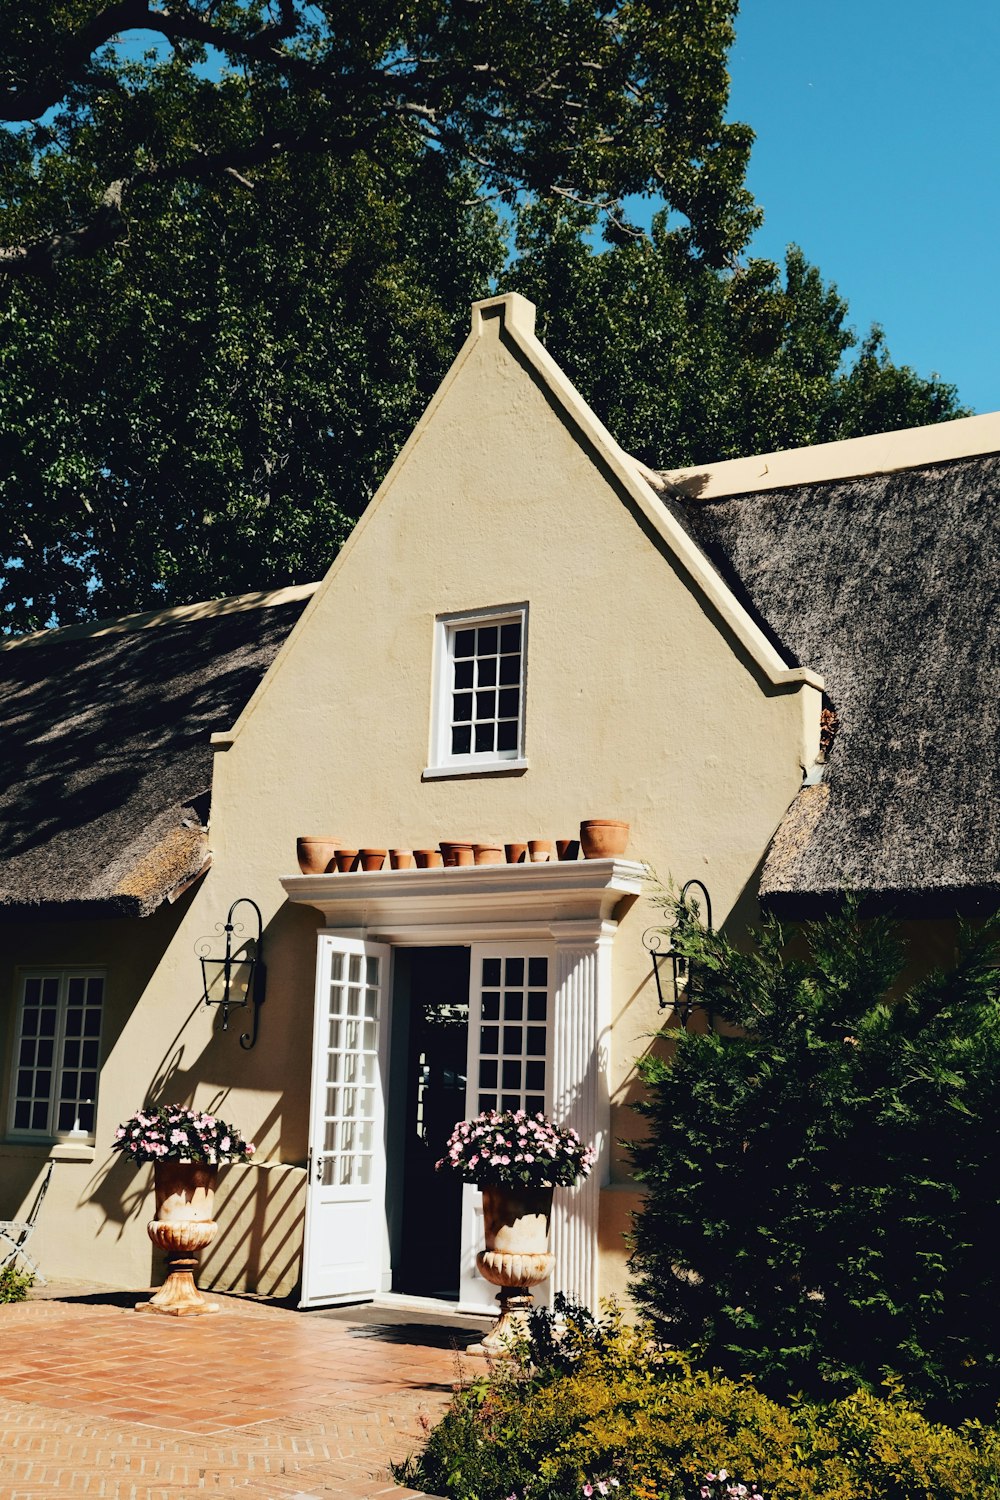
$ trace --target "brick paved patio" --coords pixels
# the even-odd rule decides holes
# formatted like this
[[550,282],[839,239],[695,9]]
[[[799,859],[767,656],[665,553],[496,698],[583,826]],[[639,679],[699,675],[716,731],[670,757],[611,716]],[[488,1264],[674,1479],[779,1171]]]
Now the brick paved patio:
[[333,1315],[298,1312],[235,1298],[218,1298],[225,1309],[214,1317],[176,1319],[134,1312],[131,1298],[98,1294],[87,1297],[54,1296],[0,1309],[0,1500],[42,1500],[96,1496],[112,1500],[177,1500],[228,1492],[242,1500],[306,1500],[335,1494],[344,1500],[403,1499],[411,1493],[393,1486],[387,1465],[419,1447],[423,1423],[440,1415],[460,1374],[460,1347],[478,1335],[480,1326],[456,1319],[454,1327],[413,1314],[348,1308]]

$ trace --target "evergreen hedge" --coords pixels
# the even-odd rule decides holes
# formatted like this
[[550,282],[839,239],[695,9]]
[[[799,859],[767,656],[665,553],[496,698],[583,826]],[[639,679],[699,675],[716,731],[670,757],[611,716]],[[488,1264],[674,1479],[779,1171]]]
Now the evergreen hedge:
[[694,966],[695,984],[722,1031],[669,1030],[671,1056],[649,1056],[642,1064],[648,1137],[629,1147],[647,1199],[634,1231],[634,1292],[662,1337],[735,1379],[748,1375],[775,1398],[799,1392],[818,1400],[896,1380],[935,1417],[993,1419],[1000,1394],[1000,923],[995,916],[975,930],[961,929],[954,964],[908,987],[900,979],[903,956],[891,919],[861,920],[855,905],[791,935],[771,920],[741,952],[718,933],[705,933],[692,909],[671,902],[676,944]]

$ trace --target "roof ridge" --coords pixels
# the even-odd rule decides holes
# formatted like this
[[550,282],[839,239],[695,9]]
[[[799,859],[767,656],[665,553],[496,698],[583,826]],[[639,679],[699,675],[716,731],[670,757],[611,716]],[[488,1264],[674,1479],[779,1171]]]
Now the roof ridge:
[[915,469],[1000,452],[1000,411],[936,423],[708,463],[658,471],[661,483],[670,485],[688,499],[706,500]]
[[116,617],[67,625],[0,640],[0,651],[40,644],[59,644],[67,641],[96,636],[125,634],[154,627],[273,607],[308,599],[318,587],[318,581],[308,584],[288,586],[277,590],[260,591]]

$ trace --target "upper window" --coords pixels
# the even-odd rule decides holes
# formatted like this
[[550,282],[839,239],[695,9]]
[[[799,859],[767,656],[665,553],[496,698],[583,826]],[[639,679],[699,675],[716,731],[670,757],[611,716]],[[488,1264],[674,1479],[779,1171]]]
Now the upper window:
[[10,1122],[12,1131],[53,1138],[60,1136],[93,1136],[99,1073],[101,1028],[104,993],[104,975],[91,971],[43,971],[21,976]]
[[437,648],[438,669],[433,744],[433,767],[442,771],[505,769],[524,763],[524,699],[527,611],[526,605],[439,620]]

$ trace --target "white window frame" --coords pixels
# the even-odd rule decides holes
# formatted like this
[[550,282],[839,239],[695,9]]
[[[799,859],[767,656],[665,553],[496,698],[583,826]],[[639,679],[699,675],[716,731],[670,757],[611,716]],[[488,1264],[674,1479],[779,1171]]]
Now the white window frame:
[[[528,766],[525,749],[528,624],[528,604],[520,603],[492,607],[477,611],[441,615],[435,620],[434,677],[429,762],[423,777],[492,774],[525,770]],[[500,626],[517,622],[521,628],[518,734],[515,749],[507,751],[451,753],[451,718],[454,677],[454,642],[459,630],[494,625]]]
[[[19,969],[16,975],[17,992],[7,1118],[9,1137],[22,1140],[76,1142],[92,1144],[95,1139],[94,1130],[57,1128],[61,1090],[70,980],[101,980],[100,1026],[96,1037],[80,1039],[97,1041],[97,1061],[92,1070],[96,1074],[94,1095],[92,1100],[95,1126],[103,1055],[102,1047],[107,997],[107,970],[91,966],[72,966],[63,968],[39,967]],[[46,1123],[44,1127],[16,1125],[15,1115],[18,1098],[18,1074],[21,1067],[21,1045],[23,1038],[26,985],[33,980],[58,980],[57,1010]],[[84,1071],[82,1062],[74,1071]]]

